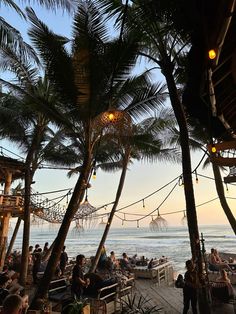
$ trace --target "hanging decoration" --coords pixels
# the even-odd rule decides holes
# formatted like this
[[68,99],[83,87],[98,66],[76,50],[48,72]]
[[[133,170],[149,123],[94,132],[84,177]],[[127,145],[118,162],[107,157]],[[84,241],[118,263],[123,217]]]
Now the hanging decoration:
[[167,227],[167,225],[168,225],[166,220],[162,217],[161,216],[158,208],[157,210],[157,217],[153,220],[152,227],[152,231],[166,231]]
[[195,180],[198,185],[198,181],[200,181],[198,179],[197,170],[195,170]]
[[79,220],[80,220],[84,228],[89,228],[92,226],[92,222],[94,223],[96,216],[96,211],[97,209],[89,203],[88,198],[88,192],[87,188],[86,191],[85,200],[80,204],[77,212],[75,216],[74,217],[76,221]]
[[102,216],[102,219],[100,223],[99,222],[99,227],[103,227],[102,228],[106,225],[106,221],[105,223]]
[[149,229],[152,231],[156,231],[155,228],[156,230],[155,225],[156,224],[152,215],[152,219],[150,223],[149,224]]

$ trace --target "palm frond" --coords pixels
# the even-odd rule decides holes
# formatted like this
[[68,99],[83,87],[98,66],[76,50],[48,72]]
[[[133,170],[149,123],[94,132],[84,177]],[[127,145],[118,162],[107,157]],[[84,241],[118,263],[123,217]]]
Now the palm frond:
[[40,21],[33,10],[34,9],[26,8],[27,14],[32,26],[28,33],[32,41],[36,48],[39,52],[42,59],[47,69],[47,74],[52,82],[54,82],[55,88],[64,100],[68,103],[75,103],[76,97],[76,92],[74,84],[74,72],[71,58],[66,50],[65,45],[69,40],[65,37],[58,35],[51,31],[49,29],[42,21]]
[[0,17],[0,47],[5,46],[9,47],[14,50],[18,53],[20,53],[23,60],[26,61],[29,56],[36,64],[39,64],[39,59],[33,48],[27,43],[24,41],[19,31],[5,21],[3,17]]

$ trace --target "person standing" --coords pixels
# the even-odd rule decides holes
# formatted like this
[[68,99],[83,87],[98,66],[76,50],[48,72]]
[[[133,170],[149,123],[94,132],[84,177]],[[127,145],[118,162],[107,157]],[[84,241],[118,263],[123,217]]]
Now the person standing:
[[187,314],[189,309],[190,303],[191,301],[192,312],[193,314],[197,314],[198,313],[197,308],[197,273],[193,264],[192,260],[187,260],[186,263],[186,268],[187,270],[184,276],[184,281],[185,283],[183,289],[183,299],[184,305],[183,314]]
[[65,270],[68,260],[68,256],[66,252],[65,253],[66,246],[63,246],[63,249],[60,256],[60,266],[61,274],[63,277]]
[[85,263],[85,256],[81,254],[76,257],[76,264],[73,269],[72,276],[72,283],[71,287],[72,293],[73,294],[77,297],[76,298],[80,299],[83,295],[84,288],[87,288],[89,284],[89,280],[88,278],[86,279],[84,278],[83,267]]

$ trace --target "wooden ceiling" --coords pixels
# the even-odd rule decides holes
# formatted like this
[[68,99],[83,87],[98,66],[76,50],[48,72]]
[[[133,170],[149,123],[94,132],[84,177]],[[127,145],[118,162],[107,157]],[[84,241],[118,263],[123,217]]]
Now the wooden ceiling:
[[[192,36],[192,47],[189,54],[189,74],[188,81],[183,98],[183,102],[188,113],[198,119],[211,133],[214,138],[220,141],[228,140],[236,137],[236,0],[198,0],[198,4],[201,2],[200,10],[196,13],[200,22],[196,26]],[[215,60],[208,60],[208,49],[215,49],[217,54]]]

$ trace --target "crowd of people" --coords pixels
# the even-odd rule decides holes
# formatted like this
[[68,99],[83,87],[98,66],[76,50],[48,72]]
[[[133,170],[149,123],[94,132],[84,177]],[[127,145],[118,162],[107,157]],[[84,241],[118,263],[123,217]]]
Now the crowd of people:
[[[11,301],[15,298],[15,302],[14,313],[18,313],[18,306],[21,310],[21,314],[27,311],[28,303],[28,295],[24,295],[24,288],[19,284],[18,280],[20,272],[21,258],[21,253],[16,250],[6,258],[6,262],[2,269],[0,273],[0,306],[3,306],[3,313],[13,313],[13,307],[9,310],[7,310]],[[49,242],[46,242],[42,249],[39,244],[29,247],[29,261],[28,259],[29,270],[32,275],[33,284],[37,284],[39,280],[38,275],[40,271],[44,271],[50,254]],[[60,259],[58,263],[56,271],[55,276],[59,277],[64,275],[65,269],[68,262],[68,256],[66,252],[66,247],[64,246],[61,253]]]

